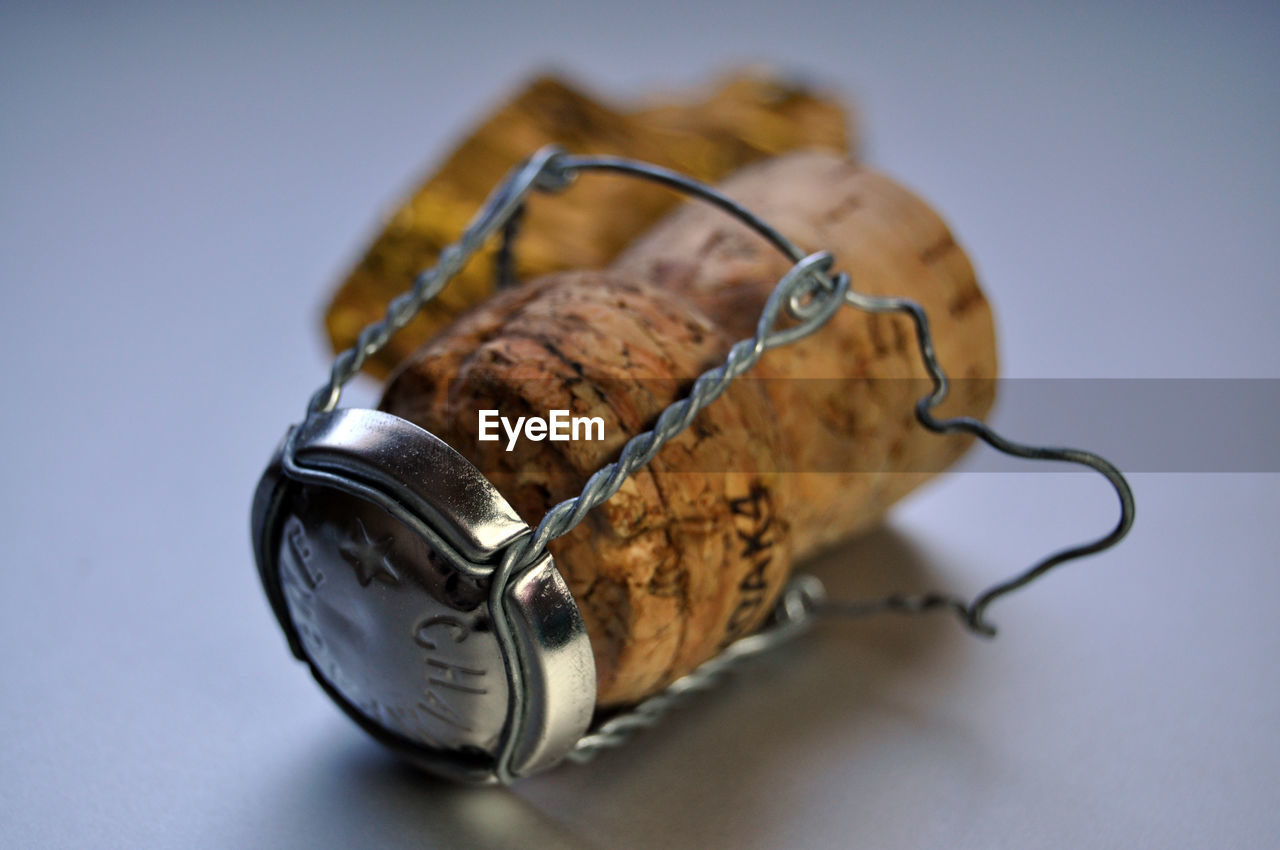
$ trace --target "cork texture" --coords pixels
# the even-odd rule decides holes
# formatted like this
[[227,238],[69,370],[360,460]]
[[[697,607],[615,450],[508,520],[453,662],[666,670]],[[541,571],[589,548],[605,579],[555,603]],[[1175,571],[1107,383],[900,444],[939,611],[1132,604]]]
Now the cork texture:
[[[585,618],[595,655],[600,706],[627,704],[651,694],[761,624],[796,561],[877,522],[889,505],[961,455],[968,439],[933,435],[914,422],[913,405],[928,383],[907,317],[867,315],[846,306],[814,336],[767,353],[760,363],[570,534],[550,547]],[[695,376],[720,362],[733,342],[752,333],[760,308],[788,264],[775,249],[718,210],[692,203],[681,207],[632,244],[606,269],[555,273],[497,294],[450,323],[400,365],[386,387],[382,407],[437,434],[476,464],[532,525],[555,503],[577,494],[587,479],[684,392]],[[895,182],[831,152],[807,151],[772,158],[739,172],[721,187],[808,250],[829,249],[860,292],[914,298],[929,314],[941,362],[953,378],[993,378],[997,372],[992,316],[968,260],[943,222],[925,203]],[[478,410],[494,408],[510,417],[564,410],[605,419],[604,441],[519,441],[515,448],[478,440]],[[959,381],[945,412],[983,415],[993,402],[991,381]]]

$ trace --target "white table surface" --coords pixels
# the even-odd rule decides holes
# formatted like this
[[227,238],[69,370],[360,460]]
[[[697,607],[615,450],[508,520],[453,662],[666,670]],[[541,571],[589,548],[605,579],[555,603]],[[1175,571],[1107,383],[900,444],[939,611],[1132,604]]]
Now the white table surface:
[[[324,297],[390,202],[470,123],[534,68],[561,67],[612,96],[692,83],[739,60],[768,60],[812,75],[860,104],[869,160],[923,192],[952,222],[996,304],[1005,374],[1023,378],[1279,378],[1280,14],[1268,4],[981,4],[964,11],[923,3],[565,3],[413,4],[381,9],[310,4],[267,10],[260,4],[7,4],[0,13],[0,351],[4,359],[3,571],[0,575],[0,845],[7,847],[1263,847],[1280,835],[1279,474],[1189,473],[1176,461],[1134,475],[1140,521],[1122,548],[1058,574],[993,610],[1002,637],[980,642],[945,620],[833,622],[741,672],[627,749],[500,790],[455,789],[403,770],[336,711],[288,655],[255,578],[247,537],[248,499],[262,463],[327,367],[318,327]],[[1113,508],[1104,486],[1084,475],[956,473],[903,503],[888,527],[812,566],[840,596],[904,586],[976,589],[1054,546],[1107,526]],[[1275,425],[1189,404],[1185,413],[1221,442],[1268,441]],[[1115,424],[1129,435],[1161,423],[1141,420]]]

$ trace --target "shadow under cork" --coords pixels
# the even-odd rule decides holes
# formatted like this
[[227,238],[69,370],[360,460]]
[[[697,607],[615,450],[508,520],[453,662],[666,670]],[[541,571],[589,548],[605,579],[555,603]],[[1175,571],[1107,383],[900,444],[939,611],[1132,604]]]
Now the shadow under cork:
[[[825,617],[793,642],[734,668],[714,690],[695,696],[617,751],[603,753],[587,766],[569,767],[515,786],[514,791],[593,841],[620,846],[679,848],[788,846],[789,826],[812,805],[805,784],[831,773],[830,759],[857,760],[859,752],[879,749],[878,734],[888,724],[964,746],[963,737],[929,727],[937,721],[918,715],[897,693],[927,679],[933,688],[963,674],[963,656],[973,642],[948,616],[905,617],[890,615],[851,620]],[[819,577],[832,600],[859,600],[892,592],[930,590],[940,582],[908,539],[887,525],[798,565],[798,571]],[[879,816],[871,789],[885,780],[869,773],[855,778],[867,788],[824,789],[825,804],[840,806],[845,824]],[[856,843],[856,833],[838,843]]]
[[[465,786],[434,777],[406,765],[375,742],[352,728],[337,742],[324,738],[273,777],[259,777],[255,782],[261,789],[251,810],[239,817],[246,836],[237,846],[283,848],[443,848],[509,850],[600,850],[613,844],[597,845],[506,788]],[[335,715],[328,731],[350,722]]]
[[[804,774],[806,760],[831,758],[831,742],[839,740],[841,759],[875,746],[876,726],[883,720],[928,725],[929,718],[903,717],[911,712],[892,696],[899,680],[943,679],[962,675],[961,657],[970,641],[950,618],[881,616],[857,621],[824,618],[793,642],[736,667],[711,692],[695,695],[653,727],[586,765],[566,764],[509,788],[467,788],[428,777],[398,763],[371,741],[324,755],[290,786],[291,801],[275,817],[294,811],[307,847],[350,846],[353,840],[376,840],[380,846],[475,848],[536,848],[780,846],[788,819],[799,816],[778,788],[779,778]],[[908,540],[890,527],[883,527],[798,566],[800,571],[819,576],[833,599],[860,599],[893,591],[918,591],[938,583]],[[876,812],[858,812],[864,796],[848,789],[848,823]]]

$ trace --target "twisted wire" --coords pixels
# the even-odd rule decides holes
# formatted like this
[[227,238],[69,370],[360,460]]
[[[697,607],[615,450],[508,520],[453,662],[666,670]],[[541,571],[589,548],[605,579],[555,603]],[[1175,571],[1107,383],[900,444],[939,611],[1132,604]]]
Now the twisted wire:
[[998,630],[985,618],[986,610],[994,601],[1026,585],[1060,564],[1108,549],[1126,536],[1136,517],[1136,507],[1131,488],[1119,469],[1096,453],[1073,448],[1036,446],[1010,440],[973,417],[936,418],[932,412],[948,395],[949,381],[937,358],[926,312],[917,304],[905,298],[871,296],[850,290],[846,294],[847,303],[869,313],[895,313],[905,315],[912,320],[921,357],[933,384],[931,392],[918,401],[915,408],[916,419],[927,429],[938,434],[966,433],[976,437],[1003,454],[1025,459],[1063,462],[1084,466],[1100,473],[1112,486],[1120,504],[1120,515],[1116,524],[1109,532],[1091,541],[1059,550],[1045,557],[1020,573],[983,591],[971,601],[949,594],[934,592],[919,594],[891,594],[881,598],[857,602],[827,603],[825,610],[842,616],[857,617],[884,612],[910,614],[947,610],[957,616],[969,630],[986,637],[994,637]]
[[562,187],[559,174],[548,168],[548,163],[561,154],[557,149],[549,147],[541,150],[518,168],[492,192],[481,209],[465,229],[459,240],[442,250],[435,264],[417,275],[410,290],[399,295],[389,303],[382,319],[364,328],[353,346],[337,355],[331,367],[329,381],[314,394],[308,403],[308,415],[332,411],[339,402],[342,388],[362,369],[367,360],[385,347],[393,335],[406,326],[429,301],[433,299],[481,248],[489,237],[515,220],[528,194],[536,188],[554,190]]
[[513,246],[518,236],[525,211],[524,202],[516,206],[511,215],[501,229],[501,239],[498,250],[494,258],[494,270],[495,288],[499,290],[510,288],[516,284],[515,260]]
[[657,694],[603,722],[581,738],[567,756],[569,760],[579,764],[589,762],[602,750],[618,747],[630,740],[634,734],[657,724],[667,712],[681,704],[691,695],[709,690],[717,685],[725,673],[745,660],[764,653],[790,640],[811,625],[825,598],[825,590],[819,579],[806,575],[798,575],[791,578],[780,597],[770,622],[756,633],[740,639]]
[[[975,633],[992,637],[997,631],[984,617],[989,604],[1029,583],[1060,564],[1108,549],[1127,535],[1136,514],[1132,492],[1121,471],[1100,456],[1080,449],[1045,447],[1011,441],[973,417],[936,418],[932,411],[948,396],[948,379],[938,360],[926,315],[919,305],[905,298],[877,297],[852,291],[847,274],[829,275],[834,259],[827,251],[806,255],[782,234],[730,198],[675,171],[622,158],[570,156],[551,146],[539,151],[498,186],[456,243],[443,250],[435,265],[416,276],[412,289],[391,301],[382,320],[364,328],[353,347],[335,357],[328,383],[311,397],[308,417],[336,408],[343,386],[455,276],[491,235],[501,230],[503,238],[494,262],[499,285],[509,283],[513,266],[512,249],[525,199],[534,190],[557,191],[569,186],[581,171],[604,171],[640,177],[704,200],[746,223],[795,263],[778,282],[761,312],[753,337],[734,343],[722,364],[699,375],[687,395],[664,409],[651,429],[629,439],[616,460],[590,476],[579,495],[552,506],[533,532],[510,544],[492,578],[490,604],[507,671],[510,694],[507,723],[496,759],[495,774],[502,782],[512,781],[511,762],[526,708],[517,646],[506,615],[505,589],[520,572],[542,555],[550,541],[570,532],[593,509],[614,495],[627,479],[691,424],[700,412],[722,394],[732,380],[750,370],[768,349],[800,340],[820,329],[843,303],[871,313],[899,313],[913,320],[918,349],[934,386],[915,406],[916,419],[934,434],[968,433],[1008,456],[1081,465],[1097,471],[1113,486],[1120,504],[1120,516],[1112,531],[1096,539],[1057,551],[1010,578],[983,591],[971,601],[947,593],[895,594],[864,601],[828,603],[820,583],[810,576],[795,576],[783,591],[769,626],[740,640],[654,696],[608,720],[580,739],[568,758],[586,762],[600,749],[617,746],[637,731],[650,726],[689,695],[707,689],[731,667],[792,637],[820,611],[854,617],[886,612],[914,614],[950,611]],[[784,310],[795,323],[783,328],[775,327]]]
[[[806,336],[824,324],[841,304],[849,285],[849,276],[841,274],[830,280],[819,283],[820,293],[813,297],[814,275],[825,275],[834,260],[829,253],[820,252],[805,257],[794,265],[775,287],[761,313],[754,336],[734,343],[722,364],[703,373],[695,380],[686,397],[673,403],[663,410],[652,429],[632,437],[621,450],[618,460],[607,464],[589,478],[579,495],[561,502],[551,508],[525,543],[527,548],[521,559],[527,561],[538,556],[550,541],[571,531],[594,508],[612,497],[632,473],[649,462],[665,444],[685,430],[703,409],[720,396],[734,379],[750,370],[767,350]],[[792,313],[791,304],[800,291],[809,291],[817,307],[796,324],[784,329],[773,328],[782,310]]]

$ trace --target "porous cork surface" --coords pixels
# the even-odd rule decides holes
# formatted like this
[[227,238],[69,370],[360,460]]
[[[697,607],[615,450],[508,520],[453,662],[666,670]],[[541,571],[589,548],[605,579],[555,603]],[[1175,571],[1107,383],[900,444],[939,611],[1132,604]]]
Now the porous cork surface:
[[[915,422],[913,406],[929,385],[908,317],[867,315],[846,306],[812,337],[769,353],[578,528],[550,546],[585,619],[595,655],[600,706],[627,704],[651,694],[761,624],[796,560],[869,527],[897,499],[957,458],[969,441],[930,434]],[[762,305],[789,263],[771,245],[712,207],[687,203],[633,244],[608,269],[554,273],[496,295],[447,326],[396,369],[385,391],[382,407],[437,434],[477,465],[531,525],[552,506],[577,494],[587,479],[684,392],[697,374],[719,363],[735,340],[751,335]],[[956,379],[994,379],[997,361],[991,313],[968,260],[943,222],[924,202],[893,181],[831,152],[809,151],[775,157],[741,171],[720,187],[807,250],[829,250],[860,292],[911,297],[927,310],[942,366]],[[605,441],[505,443],[478,440],[478,410],[497,409],[506,417],[545,415],[555,408],[605,419]],[[994,400],[991,380],[958,380],[944,412],[984,415]]]

